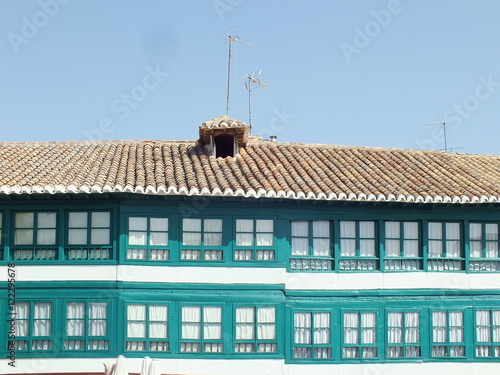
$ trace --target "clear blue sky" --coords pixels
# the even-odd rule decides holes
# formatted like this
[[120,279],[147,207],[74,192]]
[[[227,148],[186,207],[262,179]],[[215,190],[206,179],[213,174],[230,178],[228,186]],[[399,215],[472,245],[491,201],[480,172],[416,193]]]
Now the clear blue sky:
[[253,45],[234,44],[230,117],[248,122],[247,92],[243,84],[246,73],[262,69],[261,79],[270,87],[253,91],[253,134],[277,135],[278,141],[390,147],[439,149],[444,147],[440,126],[420,126],[426,123],[447,122],[447,146],[457,152],[499,154],[500,124],[500,1],[494,0],[218,0],[0,0],[0,101],[1,141],[56,141],[98,139],[140,139],[195,140],[201,123],[224,114],[226,109],[227,46],[224,42],[227,30]]

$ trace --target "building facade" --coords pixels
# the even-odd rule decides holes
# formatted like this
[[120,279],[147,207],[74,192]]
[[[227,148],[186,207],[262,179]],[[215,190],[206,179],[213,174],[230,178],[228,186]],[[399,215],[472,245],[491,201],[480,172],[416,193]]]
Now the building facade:
[[10,143],[1,144],[0,202],[2,293],[0,300],[0,346],[2,373],[102,373],[102,364],[122,355],[128,358],[131,372],[139,372],[142,357],[158,357],[163,374],[302,374],[307,370],[322,374],[415,374],[454,371],[459,374],[492,374],[500,371],[500,157],[427,151],[267,142],[251,137],[245,124],[223,117],[202,124],[198,142],[134,141],[103,141],[24,144]]

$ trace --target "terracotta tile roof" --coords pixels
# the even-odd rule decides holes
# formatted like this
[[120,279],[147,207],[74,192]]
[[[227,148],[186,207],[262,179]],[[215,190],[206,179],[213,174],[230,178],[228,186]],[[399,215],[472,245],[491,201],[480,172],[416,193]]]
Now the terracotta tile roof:
[[237,158],[211,158],[208,147],[198,145],[193,141],[89,141],[84,142],[26,143],[0,143],[0,194],[83,193],[127,192],[143,194],[194,195],[255,197],[328,200],[473,203],[478,202],[500,202],[500,156],[474,155],[429,151],[328,145],[299,144],[258,141],[252,141],[240,149]]

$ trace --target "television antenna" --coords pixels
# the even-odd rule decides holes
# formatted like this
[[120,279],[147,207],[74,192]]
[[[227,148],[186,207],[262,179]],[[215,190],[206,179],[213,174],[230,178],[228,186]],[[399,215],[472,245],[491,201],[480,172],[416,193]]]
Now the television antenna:
[[262,87],[265,89],[269,88],[267,84],[263,83],[259,77],[261,73],[261,69],[257,73],[255,72],[246,75],[245,80],[246,78],[245,85],[245,86],[248,91],[248,95],[249,117],[249,124],[250,132],[252,128],[251,115],[251,94],[253,89],[258,87]]
[[460,147],[448,148],[447,145],[446,122],[440,122],[438,123],[434,123],[420,124],[423,126],[439,126],[440,130],[441,128],[443,132],[444,143],[444,147],[443,149],[439,149],[439,151],[452,152],[452,151],[458,149],[462,149],[466,147]]
[[228,116],[229,112],[230,90],[230,83],[231,63],[232,43],[235,42],[239,42],[253,47],[253,45],[242,40],[241,40],[239,36],[233,36],[229,35],[229,30],[226,37],[226,40],[228,44],[228,69],[227,90],[226,112],[226,116]]

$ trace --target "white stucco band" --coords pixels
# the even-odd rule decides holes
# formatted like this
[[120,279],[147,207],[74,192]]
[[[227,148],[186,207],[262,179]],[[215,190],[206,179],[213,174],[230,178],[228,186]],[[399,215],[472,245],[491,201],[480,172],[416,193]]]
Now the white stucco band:
[[[482,289],[496,289],[500,282],[500,273],[419,272],[409,272],[387,273],[380,272],[362,273],[287,273],[285,268],[225,267],[161,267],[117,265],[92,266],[80,265],[61,266],[27,265],[17,264],[15,268],[16,272],[16,282],[29,281],[107,281],[140,282],[229,284],[264,284],[283,285],[286,290],[348,290],[371,289],[459,289],[467,290]],[[1,266],[0,273],[7,275],[7,266]]]
[[[491,375],[500,373],[500,363],[468,363],[462,362],[402,363],[344,364],[323,364],[315,365],[285,364],[283,360],[229,360],[173,359],[158,359],[161,374],[198,375],[300,375],[311,373],[318,375],[418,375],[424,374],[428,375],[448,373],[456,375],[473,375],[478,374]],[[0,366],[2,373],[13,374],[60,373],[102,373],[104,369],[103,363],[115,363],[115,358],[89,358],[51,359],[47,358],[33,359],[24,359],[18,358],[15,363],[16,367],[11,367],[5,359],[0,360]],[[126,358],[126,366],[128,373],[140,373],[143,358]]]

